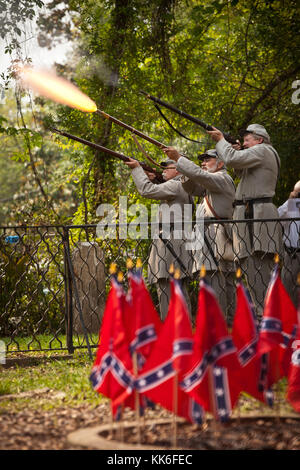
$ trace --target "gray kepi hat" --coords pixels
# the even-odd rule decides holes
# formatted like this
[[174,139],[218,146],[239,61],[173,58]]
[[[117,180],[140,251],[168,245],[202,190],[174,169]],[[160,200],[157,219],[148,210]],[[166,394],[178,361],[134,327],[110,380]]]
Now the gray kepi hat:
[[160,163],[160,166],[164,168],[168,167],[170,165],[174,165],[172,166],[176,167],[176,162],[170,159],[168,159]]
[[266,143],[270,143],[270,137],[268,133],[264,127],[262,125],[258,124],[252,124],[248,126],[247,129],[243,129],[240,131],[240,135],[243,136],[249,133],[255,134],[259,136],[263,137]]
[[205,160],[203,159],[207,157],[214,158],[218,158],[218,155],[216,150],[214,149],[210,149],[206,151],[202,154],[198,155],[198,159],[201,160]]

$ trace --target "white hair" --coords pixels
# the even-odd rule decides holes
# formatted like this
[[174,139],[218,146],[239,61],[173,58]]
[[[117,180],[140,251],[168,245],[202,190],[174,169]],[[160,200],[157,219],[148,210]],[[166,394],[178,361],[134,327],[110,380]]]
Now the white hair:
[[256,140],[262,139],[263,143],[267,143],[268,144],[270,143],[269,139],[267,139],[264,137],[260,135],[253,133],[251,133],[252,135],[255,139]]
[[300,180],[298,181],[297,181],[294,187],[294,191],[299,191],[300,193]]

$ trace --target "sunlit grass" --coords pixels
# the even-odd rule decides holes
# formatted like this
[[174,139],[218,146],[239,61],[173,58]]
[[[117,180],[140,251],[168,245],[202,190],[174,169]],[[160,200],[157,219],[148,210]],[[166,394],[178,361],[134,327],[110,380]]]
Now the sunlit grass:
[[[87,354],[77,353],[73,359],[61,360],[56,359],[39,364],[27,367],[21,367],[17,366],[8,368],[0,368],[0,412],[6,409],[12,409],[17,410],[30,407],[48,409],[60,406],[78,406],[84,403],[97,406],[100,402],[101,398],[92,388],[89,378],[93,361],[88,358]],[[36,399],[32,399],[24,397],[9,399],[3,399],[5,395],[21,393],[45,388],[49,388],[50,392]],[[55,397],[55,393],[51,396],[51,392],[64,392],[58,398]]]

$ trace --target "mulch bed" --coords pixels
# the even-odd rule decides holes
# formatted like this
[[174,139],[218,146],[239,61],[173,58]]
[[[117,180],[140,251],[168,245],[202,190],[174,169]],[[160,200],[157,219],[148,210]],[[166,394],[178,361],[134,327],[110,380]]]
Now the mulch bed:
[[95,426],[103,423],[108,417],[108,408],[106,403],[95,408],[88,406],[82,406],[75,408],[55,408],[47,411],[27,409],[16,413],[9,411],[0,411],[0,450],[56,450],[71,449],[66,436],[71,432],[83,427]]
[[[73,446],[68,443],[68,434],[79,429],[103,425],[110,422],[110,407],[107,399],[97,406],[86,404],[76,407],[69,407],[65,405],[48,409],[44,406],[28,407],[24,404],[24,408],[18,411],[14,411],[13,404],[15,397],[30,399],[33,403],[36,399],[40,405],[45,400],[61,398],[61,393],[46,389],[42,389],[21,394],[11,395],[11,406],[0,409],[0,450],[71,450],[88,449],[85,447]],[[257,416],[262,411],[256,401],[243,400],[243,406],[249,405],[248,418],[241,417],[233,419],[227,424],[218,424],[209,419],[200,427],[186,423],[181,420],[178,421],[178,448],[200,450],[237,450],[246,449],[300,450],[300,420],[297,415],[286,418],[273,416]],[[156,447],[163,447],[170,448],[173,444],[171,439],[173,435],[172,424],[164,425],[147,425],[147,421],[167,418],[172,420],[172,415],[159,407],[155,410],[147,410],[141,444]],[[138,443],[137,429],[135,428],[124,429],[123,439],[126,444],[133,445]],[[124,415],[124,421],[135,421],[135,412],[126,408]],[[0,404],[3,399],[8,399],[9,395],[1,397]],[[111,438],[110,433],[101,437]]]
[[[183,423],[178,424],[178,433],[177,448],[192,450],[300,450],[300,420],[289,418],[260,417],[256,418],[246,418],[234,419],[226,424],[215,423],[209,420],[200,427],[195,426]],[[171,439],[173,435],[172,424],[168,425],[157,425],[146,428],[142,433],[141,444],[162,447],[171,448],[173,443]],[[124,430],[124,441],[127,444],[137,444],[138,440],[136,430]]]

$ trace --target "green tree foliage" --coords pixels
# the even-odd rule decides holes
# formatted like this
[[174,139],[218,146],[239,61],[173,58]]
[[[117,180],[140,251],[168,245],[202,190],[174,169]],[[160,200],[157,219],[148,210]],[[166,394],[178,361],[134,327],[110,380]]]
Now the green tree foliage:
[[[274,203],[283,203],[300,174],[299,153],[300,145],[298,123],[300,106],[292,102],[293,84],[300,75],[299,7],[296,0],[124,0],[51,0],[45,10],[40,0],[5,1],[0,1],[0,36],[5,39],[5,52],[11,56],[12,68],[1,75],[0,131],[1,137],[0,158],[0,225],[47,225],[53,223],[98,223],[96,209],[101,202],[114,204],[117,210],[119,195],[127,195],[131,204],[142,201],[130,177],[130,170],[116,159],[50,132],[49,124],[135,158],[144,159],[128,131],[96,113],[86,113],[50,102],[42,97],[33,99],[13,81],[19,61],[30,62],[30,57],[22,57],[20,45],[28,20],[37,20],[39,42],[47,51],[56,42],[72,38],[74,51],[65,64],[57,64],[57,72],[70,80],[96,102],[98,108],[168,145],[173,145],[195,159],[198,153],[214,145],[204,130],[170,111],[163,110],[174,126],[187,136],[201,142],[197,143],[182,138],[167,125],[153,105],[139,90],[144,90],[203,120],[237,136],[240,129],[255,121],[266,126],[281,157],[282,167]],[[6,292],[0,310],[1,329],[7,334],[12,334],[24,314],[28,322],[21,333],[52,331],[52,324],[63,328],[60,315],[63,309],[62,284],[63,259],[62,244],[48,238],[38,245],[28,245],[26,237],[26,251],[18,251],[22,244],[12,248],[2,239],[0,250],[0,279]],[[105,242],[99,242],[105,251],[106,268],[115,258],[125,270],[126,256],[136,257],[137,249],[135,241],[118,240],[107,248]],[[75,228],[70,239],[71,251],[78,241],[96,237],[92,226],[89,232]],[[139,138],[146,152],[159,162],[165,158],[162,150]],[[27,269],[31,261],[44,272]],[[143,243],[143,258],[147,257],[148,243]],[[55,303],[50,303],[48,296],[54,292]],[[37,298],[38,306],[32,308],[32,298]],[[13,321],[8,322],[7,305]],[[54,265],[51,253],[57,253]],[[152,202],[143,200],[148,206]]]
[[[166,144],[173,144],[193,157],[214,144],[202,129],[168,111],[164,111],[172,123],[184,134],[202,142],[198,144],[181,138],[168,127],[151,102],[139,93],[141,89],[172,103],[179,108],[237,136],[240,129],[254,122],[263,123],[268,130],[283,162],[275,203],[283,203],[299,175],[299,137],[298,128],[299,106],[292,102],[293,83],[299,75],[299,9],[297,1],[271,0],[267,2],[256,0],[154,0],[150,3],[143,0],[68,0],[59,9],[59,1],[50,2],[49,12],[39,16],[40,29],[45,46],[60,35],[73,36],[74,54],[65,66],[59,66],[58,71],[76,83],[78,87],[94,100],[99,108]],[[40,128],[43,139],[42,158],[46,158],[49,145],[57,155],[57,162],[63,161],[59,171],[63,179],[65,168],[64,158],[69,159],[73,166],[73,175],[78,183],[78,205],[73,211],[73,222],[97,222],[96,209],[100,202],[117,202],[119,194],[128,194],[134,203],[139,200],[126,167],[112,158],[61,138],[49,140],[49,134]],[[36,105],[42,121],[54,121],[57,127],[128,155],[143,158],[129,132],[94,113],[85,113],[51,103],[51,120],[47,106],[40,109],[40,100]],[[161,150],[144,141],[140,141],[148,153],[158,161],[165,157]],[[60,218],[59,203],[56,210]]]

